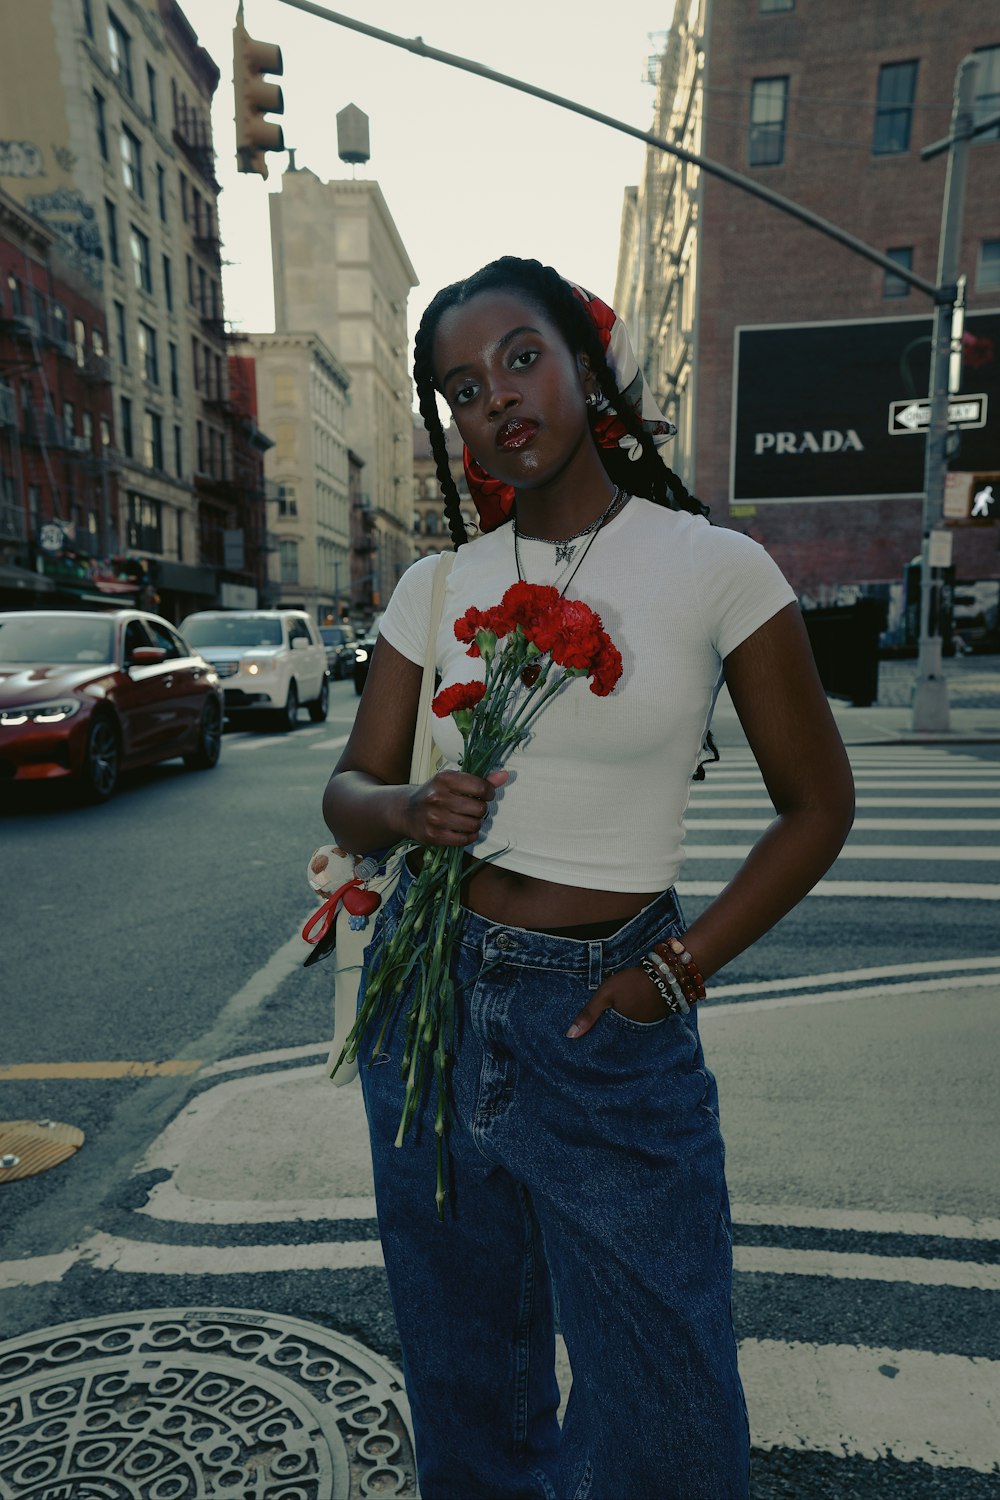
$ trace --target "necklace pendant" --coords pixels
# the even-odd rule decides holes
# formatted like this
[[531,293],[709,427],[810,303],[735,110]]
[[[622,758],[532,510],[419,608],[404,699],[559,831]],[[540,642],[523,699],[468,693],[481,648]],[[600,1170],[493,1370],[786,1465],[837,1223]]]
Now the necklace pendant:
[[555,560],[557,565],[571,562],[576,549],[574,545],[568,541],[560,541],[556,543]]

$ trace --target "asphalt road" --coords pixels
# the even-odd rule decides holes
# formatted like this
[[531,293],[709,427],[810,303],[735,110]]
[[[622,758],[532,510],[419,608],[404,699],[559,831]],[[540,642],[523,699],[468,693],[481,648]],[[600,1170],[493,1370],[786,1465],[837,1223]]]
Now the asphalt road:
[[[106,808],[82,809],[41,789],[0,805],[4,975],[0,1120],[53,1118],[80,1126],[87,1138],[78,1156],[49,1172],[0,1187],[0,1331],[5,1337],[125,1309],[186,1306],[258,1309],[342,1331],[391,1360],[399,1356],[370,1209],[282,1212],[275,1202],[366,1193],[358,1109],[337,1098],[339,1136],[330,1148],[315,1066],[329,1025],[323,968],[303,972],[294,936],[311,906],[303,875],[309,850],[324,839],[318,799],[357,706],[350,684],[333,684],[330,721],[286,736],[242,730],[227,734],[218,770],[191,774],[173,764],[132,776]],[[736,1224],[735,1314],[751,1411],[760,1392],[753,1500],[897,1497],[996,1500],[1000,1353],[995,1087],[1000,803],[1000,746],[858,748],[859,819],[845,853],[816,894],[716,979],[702,1030],[722,1092]],[[728,878],[769,814],[758,774],[737,746],[693,793],[681,899],[690,918]],[[199,1170],[210,1194],[256,1203],[241,1215],[148,1217],[151,1195],[180,1187],[195,1202]],[[182,1168],[157,1147],[171,1121],[193,1119]],[[78,1254],[96,1235],[146,1247],[150,1255]],[[222,1078],[245,1089],[241,1116],[236,1093],[209,1119]],[[926,1404],[917,1413],[883,1395],[894,1383]],[[856,1392],[854,1417],[823,1395],[841,1387]],[[265,1077],[276,1082],[270,1112],[251,1089]]]

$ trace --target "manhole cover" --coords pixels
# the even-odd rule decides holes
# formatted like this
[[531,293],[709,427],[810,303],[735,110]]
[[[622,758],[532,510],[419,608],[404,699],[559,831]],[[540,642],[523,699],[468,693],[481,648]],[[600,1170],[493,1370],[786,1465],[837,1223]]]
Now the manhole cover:
[[74,1154],[83,1144],[85,1137],[83,1132],[76,1127],[63,1123],[45,1120],[40,1121],[19,1120],[15,1121],[0,1121],[0,1182],[10,1181],[38,1174],[59,1164]]
[[0,1345],[0,1494],[22,1500],[204,1500],[207,1496],[249,1500],[336,1500],[417,1494],[408,1407],[398,1371],[359,1343],[306,1322],[252,1311],[170,1309],[98,1318],[47,1328]]

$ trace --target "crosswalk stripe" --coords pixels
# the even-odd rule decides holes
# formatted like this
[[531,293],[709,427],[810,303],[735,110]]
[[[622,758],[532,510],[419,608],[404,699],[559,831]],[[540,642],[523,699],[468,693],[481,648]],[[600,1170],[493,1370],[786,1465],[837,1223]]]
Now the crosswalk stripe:
[[[971,958],[938,960],[863,967],[858,969],[799,975],[792,977],[740,982],[723,985],[712,985],[712,998],[742,995],[770,995],[780,992],[813,989],[877,979],[894,979],[920,975],[930,978],[946,973],[960,974],[1000,970],[1000,957],[989,956]],[[203,1069],[201,1076],[205,1077],[209,1070]]]
[[[980,833],[1000,831],[1000,819],[954,819],[943,816],[938,818],[911,818],[901,817],[879,818],[856,817],[852,831],[925,832],[957,832]],[[770,825],[770,820],[764,819],[726,817],[722,818],[685,818],[685,828],[724,828],[728,830],[763,831]],[[996,855],[1000,859],[1000,849]]]
[[[837,862],[860,860],[914,861],[927,863],[940,862],[997,862],[1000,858],[1000,849],[995,846],[891,844],[853,845],[849,841],[837,857]],[[690,860],[745,859],[750,852],[750,845],[725,843],[713,844],[709,843],[685,847],[684,858]]]
[[[939,1469],[964,1468],[987,1474],[994,1473],[1000,1441],[997,1425],[1000,1362],[920,1350],[746,1339],[739,1342],[740,1371],[747,1395],[753,1445],[759,1449],[785,1448],[878,1459],[889,1453],[899,1462],[925,1464]],[[933,1481],[913,1478],[922,1495],[937,1489]]]
[[[1000,901],[1000,883],[926,881],[839,880],[824,878],[814,886],[805,899],[818,897],[847,898],[886,898],[932,900],[946,899]],[[680,897],[714,898],[722,892],[728,882],[719,880],[687,880],[682,876],[678,881]]]
[[[1000,808],[1000,797],[940,797],[936,798],[916,797],[862,797],[856,797],[856,807],[885,808],[889,807],[912,808],[941,808],[945,809]],[[718,797],[711,800],[711,808],[740,808],[763,807],[773,810],[773,804],[767,795],[752,797]]]
[[734,1252],[734,1268],[741,1273],[821,1276],[834,1279],[871,1280],[994,1292],[1000,1291],[1000,1266],[966,1261],[812,1250],[794,1250],[770,1246],[749,1247],[737,1245]]
[[[940,778],[931,780],[926,778],[922,772],[911,776],[902,774],[888,779],[861,776],[854,778],[856,788],[869,791],[932,790],[940,792],[944,789]],[[724,791],[752,790],[764,784],[760,775],[752,776],[748,772],[747,776],[709,779],[701,783],[694,783],[693,789],[697,794],[705,796]],[[994,777],[957,780],[952,783],[957,791],[1000,791],[1000,773]]]

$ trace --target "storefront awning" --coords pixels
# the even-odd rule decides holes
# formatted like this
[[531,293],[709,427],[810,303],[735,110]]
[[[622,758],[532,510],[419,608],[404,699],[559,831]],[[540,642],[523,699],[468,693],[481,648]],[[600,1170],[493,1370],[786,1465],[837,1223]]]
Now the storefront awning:
[[16,590],[28,593],[50,593],[55,591],[55,586],[51,580],[43,575],[14,564],[0,563],[0,590]]

